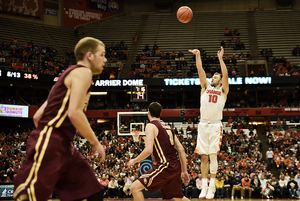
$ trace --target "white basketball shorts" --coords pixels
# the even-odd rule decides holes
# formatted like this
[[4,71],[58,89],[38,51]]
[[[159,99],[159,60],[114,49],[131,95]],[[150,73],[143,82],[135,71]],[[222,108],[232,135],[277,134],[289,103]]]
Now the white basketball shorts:
[[198,131],[197,144],[195,152],[201,155],[202,154],[208,155],[213,154],[218,154],[222,143],[222,137],[223,133],[222,124],[220,121],[211,121],[201,120],[199,124],[198,125]]

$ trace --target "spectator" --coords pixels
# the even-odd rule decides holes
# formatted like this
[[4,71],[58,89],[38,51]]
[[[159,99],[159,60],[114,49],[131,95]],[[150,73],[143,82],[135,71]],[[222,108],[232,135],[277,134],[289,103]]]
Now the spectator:
[[131,197],[131,186],[134,180],[134,175],[133,177],[131,173],[127,173],[125,179],[125,184],[123,190],[123,191],[126,195],[127,197]]
[[281,128],[282,124],[281,120],[280,119],[279,117],[276,122],[276,128]]
[[221,198],[225,197],[224,196],[224,181],[220,175],[218,175],[216,182],[216,197]]
[[197,197],[197,191],[196,182],[192,175],[190,175],[190,181],[187,187],[185,187],[185,197],[189,198],[193,198]]
[[280,197],[282,198],[286,198],[287,194],[287,181],[285,179],[284,175],[280,175],[280,180],[278,182],[279,186],[278,187],[280,191]]
[[250,77],[254,77],[254,70],[255,69],[251,68],[250,75]]
[[260,74],[261,77],[265,76],[265,69],[263,65],[262,64],[259,70]]
[[271,186],[275,187],[274,188],[273,194],[274,198],[279,198],[280,196],[279,197],[280,193],[279,185],[278,181],[274,175],[272,175],[270,182]]
[[263,174],[261,174],[260,182],[261,186],[259,186],[263,189],[265,187],[267,180],[266,178],[265,180],[265,175]]
[[224,186],[223,185],[224,191],[224,198],[230,198],[231,194],[231,189],[232,191],[231,186],[232,181],[230,176],[229,178],[229,175],[225,175]]
[[242,193],[242,189],[243,189],[241,185],[240,175],[239,177],[237,174],[236,178],[232,181],[232,189],[231,198],[234,199],[235,193],[235,191],[240,191],[241,193],[241,198],[243,199]]
[[119,193],[119,197],[125,197],[126,194],[124,193],[123,189],[125,185],[124,178],[120,176],[118,179],[118,185]]
[[106,176],[107,175],[103,174],[101,180],[99,181],[100,183],[104,188],[104,192],[108,190],[109,181]]
[[195,179],[196,183],[197,191],[197,196],[201,193],[202,185],[202,177],[200,173],[198,176],[199,177]]
[[274,152],[273,152],[271,147],[269,147],[269,149],[266,153],[267,158],[268,162],[268,169],[272,169],[273,163]]
[[251,184],[251,180],[250,180],[248,175],[245,175],[244,179],[242,181],[242,188],[243,186],[242,191],[242,196],[245,196],[245,191],[248,190],[249,194],[249,198],[251,198],[252,191]]
[[113,177],[111,177],[111,181],[109,181],[108,190],[108,197],[111,198],[118,198],[119,196],[118,180],[117,180]]
[[273,186],[272,187],[269,181],[266,181],[266,186],[265,184],[264,188],[262,188],[261,194],[262,196],[268,198],[269,200],[270,196],[272,199],[273,195],[273,191],[275,190]]
[[254,198],[258,198],[260,197],[260,193],[262,189],[261,186],[260,180],[258,178],[257,174],[255,174],[253,179],[251,181],[251,187],[253,190],[253,196]]
[[296,178],[292,175],[290,178],[290,180],[287,184],[287,188],[289,192],[291,198],[299,198],[298,195],[300,192],[300,188],[299,190],[298,183],[293,179]]

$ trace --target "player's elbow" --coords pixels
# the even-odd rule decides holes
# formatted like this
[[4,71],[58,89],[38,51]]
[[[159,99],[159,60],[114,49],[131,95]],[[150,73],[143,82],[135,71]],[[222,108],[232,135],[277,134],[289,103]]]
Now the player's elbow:
[[33,117],[33,121],[36,122],[38,122],[40,118],[39,117],[38,113],[36,112]]
[[76,120],[78,116],[78,111],[74,110],[69,110],[68,113],[68,118],[69,118],[71,122],[76,121]]
[[181,146],[177,148],[177,150],[179,153],[183,153],[184,154],[185,153],[185,149]]
[[152,148],[149,148],[145,149],[145,151],[147,155],[151,155],[153,151],[153,149]]

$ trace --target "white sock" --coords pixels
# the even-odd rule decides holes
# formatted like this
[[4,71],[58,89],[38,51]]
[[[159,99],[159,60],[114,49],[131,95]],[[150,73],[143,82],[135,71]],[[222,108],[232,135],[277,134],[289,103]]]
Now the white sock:
[[202,178],[202,187],[207,187],[208,186],[207,179],[208,178]]
[[210,185],[211,187],[215,187],[216,178],[211,178],[210,181]]

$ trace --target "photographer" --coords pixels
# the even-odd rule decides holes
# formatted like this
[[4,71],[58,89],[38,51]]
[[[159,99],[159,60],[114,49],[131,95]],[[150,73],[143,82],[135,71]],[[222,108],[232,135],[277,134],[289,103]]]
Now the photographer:
[[129,172],[130,173],[126,173],[125,181],[125,185],[123,189],[123,191],[126,195],[127,197],[131,197],[131,186],[134,180],[134,176],[131,176],[133,175]]
[[272,199],[273,195],[273,191],[276,189],[272,186],[271,185],[269,181],[266,181],[266,185],[265,186],[262,190],[260,194],[264,197],[268,198],[269,200],[270,196]]

